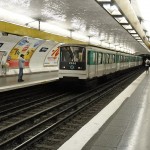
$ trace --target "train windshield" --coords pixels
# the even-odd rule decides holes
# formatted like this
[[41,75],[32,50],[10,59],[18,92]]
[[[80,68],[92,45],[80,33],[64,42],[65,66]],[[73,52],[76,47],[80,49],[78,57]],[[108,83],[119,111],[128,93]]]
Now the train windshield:
[[60,61],[63,62],[85,62],[85,53],[86,55],[85,47],[75,46],[63,46],[65,47],[61,47],[60,50]]

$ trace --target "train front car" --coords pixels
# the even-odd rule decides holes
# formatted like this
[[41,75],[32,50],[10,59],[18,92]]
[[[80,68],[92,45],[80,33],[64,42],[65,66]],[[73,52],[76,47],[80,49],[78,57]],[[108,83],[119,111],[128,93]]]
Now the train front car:
[[60,46],[60,52],[59,69],[59,78],[67,79],[71,78],[72,79],[85,79],[87,78],[86,71],[86,48],[85,46],[77,45],[64,45]]

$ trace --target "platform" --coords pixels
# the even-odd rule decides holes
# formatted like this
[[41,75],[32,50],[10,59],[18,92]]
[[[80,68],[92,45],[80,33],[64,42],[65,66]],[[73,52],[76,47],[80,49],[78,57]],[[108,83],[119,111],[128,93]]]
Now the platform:
[[149,140],[150,136],[150,98],[150,74],[146,74],[145,72],[131,84],[97,115],[83,127],[57,150],[150,150],[150,144]]
[[23,76],[24,82],[18,82],[18,76],[14,75],[15,76],[6,76],[0,77],[0,92],[8,91],[10,90],[22,88],[35,85],[45,83],[51,82],[57,80],[58,80],[58,71],[52,71],[48,72],[44,72],[29,74],[24,74]]

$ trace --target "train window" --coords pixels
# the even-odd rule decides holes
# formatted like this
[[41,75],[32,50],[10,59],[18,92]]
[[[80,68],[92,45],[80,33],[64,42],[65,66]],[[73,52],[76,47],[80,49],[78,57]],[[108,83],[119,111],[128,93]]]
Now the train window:
[[109,63],[112,64],[112,55],[110,53],[109,59]]
[[103,54],[102,63],[105,64],[106,62],[106,54]]
[[115,55],[114,54],[112,55],[111,53],[109,63],[112,63],[110,64],[115,63]]
[[126,62],[129,62],[129,58],[130,57],[126,56]]
[[122,56],[122,62],[124,62],[124,56]]
[[129,56],[129,60],[131,63],[131,56]]
[[92,51],[88,51],[88,64],[90,65],[94,65],[96,62],[96,53]]
[[104,54],[103,64],[108,64],[109,62],[109,54]]
[[120,59],[121,64],[123,61],[123,56],[121,54]]
[[124,62],[126,62],[126,56],[124,56]]
[[85,57],[86,53],[85,51],[85,47],[73,46],[63,46],[65,47],[61,47],[60,50],[60,60],[66,62],[70,61],[75,62],[85,62]]
[[119,56],[120,55],[116,54],[116,63],[119,63],[120,61]]
[[112,58],[112,63],[113,63],[117,62],[115,60],[115,55],[113,53]]
[[106,64],[109,64],[110,55],[108,53],[106,56]]
[[102,60],[103,54],[102,53],[98,53],[98,64],[102,64]]
[[93,62],[95,65],[96,61],[96,54],[97,53],[93,52]]

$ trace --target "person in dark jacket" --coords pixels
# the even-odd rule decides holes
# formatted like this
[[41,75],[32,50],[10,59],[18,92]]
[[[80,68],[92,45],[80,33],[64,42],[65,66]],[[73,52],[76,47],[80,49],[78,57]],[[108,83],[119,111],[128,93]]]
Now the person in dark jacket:
[[25,62],[24,56],[25,55],[21,54],[18,61],[19,71],[18,78],[18,82],[23,82],[25,80],[22,79],[23,75],[24,64]]

